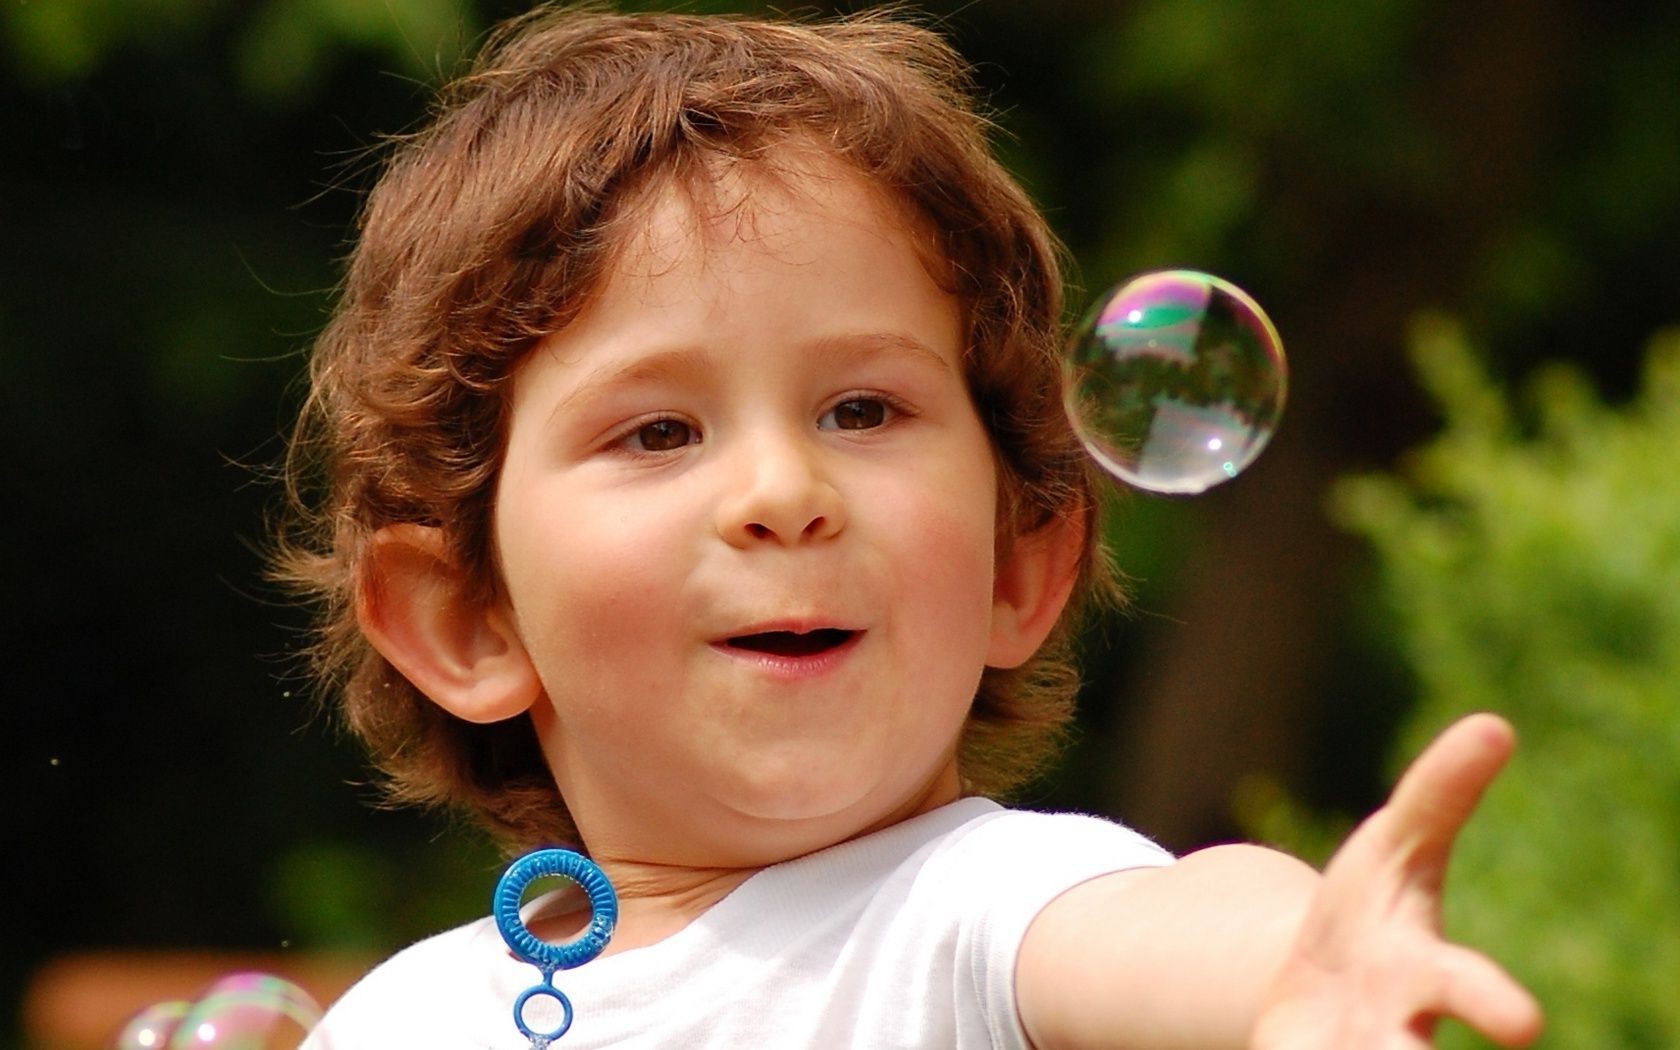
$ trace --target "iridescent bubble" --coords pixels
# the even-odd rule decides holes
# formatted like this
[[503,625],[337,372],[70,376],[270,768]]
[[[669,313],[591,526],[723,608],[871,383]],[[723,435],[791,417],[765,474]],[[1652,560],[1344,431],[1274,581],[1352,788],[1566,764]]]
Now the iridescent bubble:
[[262,973],[235,973],[217,980],[180,1020],[167,1047],[174,1050],[294,1050],[323,1014],[315,1000],[300,987],[280,977]]
[[1220,278],[1194,271],[1176,270],[1145,274],[1120,284],[1095,304],[1070,342],[1064,357],[1065,403],[1069,418],[1087,450],[1108,472],[1132,486],[1156,493],[1195,494],[1234,477],[1254,461],[1275,432],[1285,399],[1287,371],[1281,340],[1267,316],[1247,293]]
[[191,1009],[192,1003],[183,1000],[161,1002],[149,1006],[133,1017],[123,1028],[111,1045],[110,1050],[161,1050],[168,1045],[180,1022]]

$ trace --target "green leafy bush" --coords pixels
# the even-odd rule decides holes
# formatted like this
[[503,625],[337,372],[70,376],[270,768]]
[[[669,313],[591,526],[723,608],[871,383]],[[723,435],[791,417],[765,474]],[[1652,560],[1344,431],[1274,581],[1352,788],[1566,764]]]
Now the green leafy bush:
[[[1433,317],[1418,325],[1413,358],[1446,420],[1441,434],[1406,461],[1398,475],[1346,478],[1335,492],[1334,514],[1373,544],[1401,652],[1415,675],[1418,702],[1398,744],[1406,757],[1453,718],[1475,709],[1499,710],[1513,720],[1520,734],[1520,752],[1465,836],[1450,879],[1447,922],[1453,935],[1490,952],[1533,988],[1548,1008],[1546,1046],[1670,1049],[1680,1042],[1680,687],[1680,331],[1652,342],[1640,393],[1627,406],[1607,407],[1582,374],[1561,366],[1542,371],[1515,400],[1491,382],[1452,323]],[[1480,1045],[1462,1028],[1442,1032],[1442,1046]]]

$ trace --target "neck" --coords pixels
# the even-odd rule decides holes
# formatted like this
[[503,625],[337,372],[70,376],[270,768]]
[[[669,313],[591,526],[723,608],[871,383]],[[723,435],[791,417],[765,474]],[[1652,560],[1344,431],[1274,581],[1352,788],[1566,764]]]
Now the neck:
[[[676,934],[763,868],[880,830],[954,800],[960,793],[954,760],[893,809],[865,823],[850,817],[792,825],[774,822],[747,822],[725,840],[688,841],[681,852],[670,845],[685,840],[680,828],[667,828],[653,838],[665,847],[661,851],[647,849],[647,843],[619,832],[629,821],[605,821],[599,831],[578,820],[591,856],[611,880],[619,899],[619,920],[605,955],[647,946]],[[534,934],[553,943],[579,936],[591,918],[586,899],[580,893],[564,895],[529,924]]]
[[[619,917],[615,932],[603,954],[608,955],[654,944],[680,931],[760,869],[756,868],[694,868],[645,863],[596,854],[592,857],[609,877],[619,898]],[[579,892],[564,893],[527,923],[533,934],[551,943],[563,943],[581,935],[591,918],[587,899]]]

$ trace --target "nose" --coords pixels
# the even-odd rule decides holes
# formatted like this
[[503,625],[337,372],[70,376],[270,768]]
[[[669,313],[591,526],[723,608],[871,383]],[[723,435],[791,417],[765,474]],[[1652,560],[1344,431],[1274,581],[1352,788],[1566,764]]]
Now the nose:
[[763,437],[746,446],[731,465],[732,485],[717,507],[717,528],[724,541],[745,549],[767,542],[787,546],[835,537],[844,527],[844,505],[839,491],[822,472],[819,451],[786,438]]

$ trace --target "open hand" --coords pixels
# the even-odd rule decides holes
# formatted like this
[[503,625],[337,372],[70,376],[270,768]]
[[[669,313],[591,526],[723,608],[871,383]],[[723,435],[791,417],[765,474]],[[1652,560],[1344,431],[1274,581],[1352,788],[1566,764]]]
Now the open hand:
[[1532,996],[1490,959],[1442,938],[1441,905],[1444,881],[1452,846],[1484,792],[1512,753],[1515,736],[1508,722],[1483,713],[1463,719],[1439,736],[1404,774],[1387,803],[1356,830],[1329,863],[1293,949],[1270,990],[1252,1038],[1252,1050],[1416,1050],[1433,1046],[1433,1030],[1440,1017],[1455,1017],[1502,1046],[1525,1046],[1538,1037],[1542,1024],[1541,1010]]

